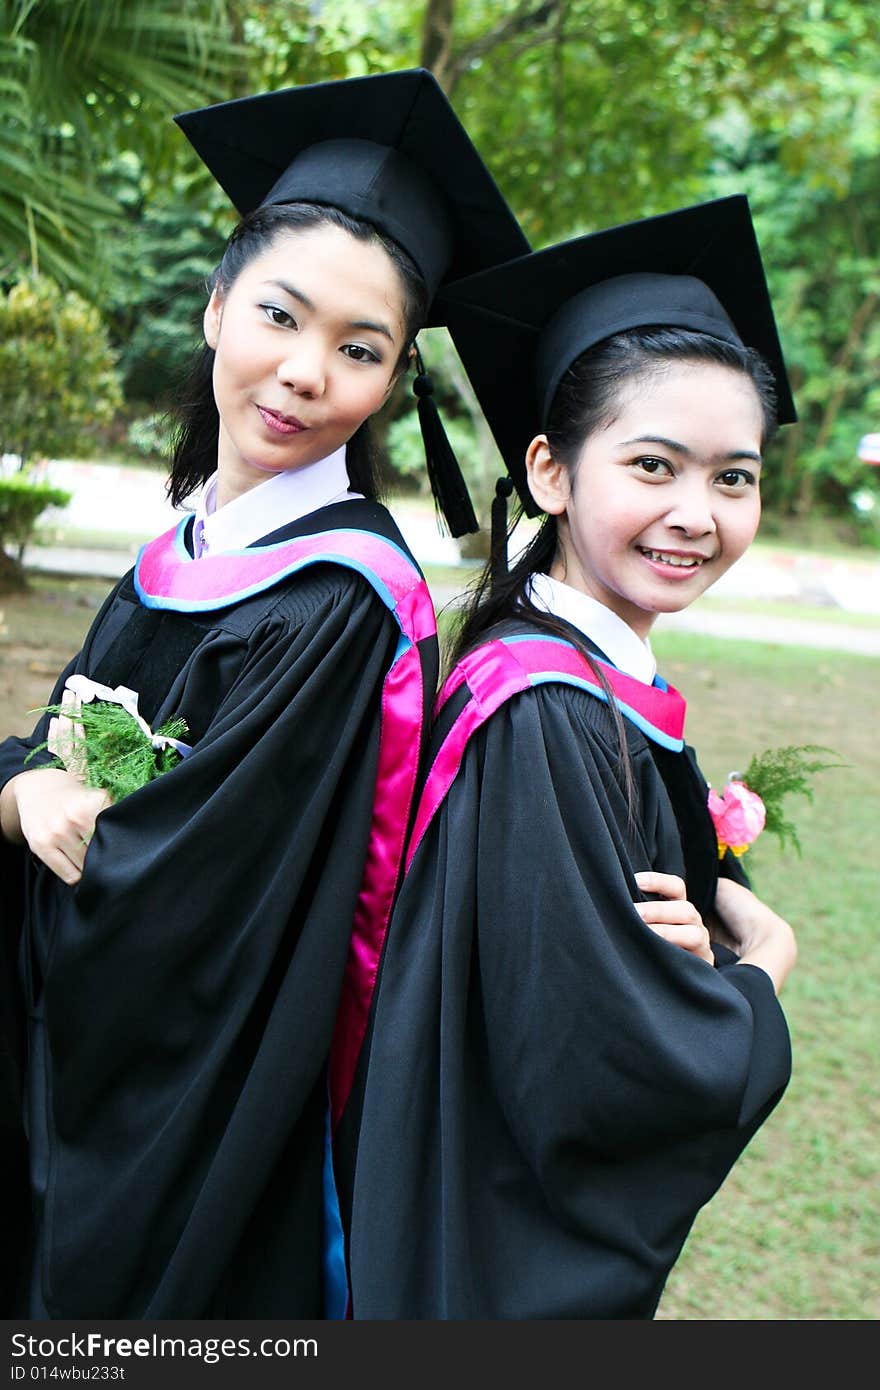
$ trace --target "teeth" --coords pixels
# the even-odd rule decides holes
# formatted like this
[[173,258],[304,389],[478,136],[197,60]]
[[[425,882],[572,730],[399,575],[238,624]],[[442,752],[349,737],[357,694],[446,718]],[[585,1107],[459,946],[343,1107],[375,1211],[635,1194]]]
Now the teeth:
[[645,549],[643,553],[649,558],[657,562],[661,562],[676,567],[688,567],[695,568],[702,564],[702,557],[686,557],[659,551]]

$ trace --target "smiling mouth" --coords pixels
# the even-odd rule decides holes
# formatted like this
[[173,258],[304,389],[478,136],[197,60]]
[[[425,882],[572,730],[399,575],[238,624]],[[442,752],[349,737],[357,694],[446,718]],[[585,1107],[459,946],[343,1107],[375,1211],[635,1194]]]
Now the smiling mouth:
[[309,428],[295,417],[291,417],[259,405],[257,408],[265,424],[272,430],[280,434],[291,434],[301,432]]
[[694,570],[700,568],[708,557],[700,555],[675,553],[649,549],[645,547],[638,547],[639,551],[648,559],[656,563],[661,563],[677,568]]

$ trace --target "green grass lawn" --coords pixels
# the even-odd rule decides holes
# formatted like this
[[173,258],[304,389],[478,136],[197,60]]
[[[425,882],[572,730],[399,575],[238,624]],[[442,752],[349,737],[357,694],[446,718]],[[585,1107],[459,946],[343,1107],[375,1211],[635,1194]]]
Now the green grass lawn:
[[[688,734],[709,780],[720,788],[731,770],[745,768],[753,752],[790,743],[829,745],[848,766],[816,775],[814,801],[792,797],[785,809],[797,827],[804,857],[764,836],[745,859],[755,890],[794,925],[800,958],[781,995],[793,1038],[794,1071],[789,1090],[711,1203],[701,1212],[659,1306],[661,1320],[876,1319],[880,1314],[880,1224],[877,1177],[880,1166],[880,1097],[876,1086],[880,1009],[877,933],[877,828],[880,823],[880,664],[876,659],[660,631],[653,641],[662,673],[688,697]],[[0,598],[0,736],[31,727],[24,710],[47,699],[52,677],[79,645],[107,584],[37,578],[30,594]]]
[[[663,673],[688,699],[687,735],[711,784],[721,789],[732,771],[745,769],[753,753],[787,745],[819,744],[834,749],[844,767],[815,774],[813,801],[797,795],[786,801],[786,817],[795,824],[803,857],[766,835],[743,860],[756,892],[795,926],[800,958],[781,995],[793,1041],[793,1077],[785,1096],[710,1204],[701,1212],[657,1310],[660,1319],[876,1319],[880,1314],[880,1204],[876,1182],[880,1164],[880,1102],[876,1082],[880,1037],[880,976],[876,921],[880,858],[874,833],[880,822],[880,665],[875,658],[834,654],[778,644],[741,642],[658,629],[651,641]],[[794,619],[802,610],[795,604],[777,606]],[[441,629],[449,628],[449,614],[441,614]]]

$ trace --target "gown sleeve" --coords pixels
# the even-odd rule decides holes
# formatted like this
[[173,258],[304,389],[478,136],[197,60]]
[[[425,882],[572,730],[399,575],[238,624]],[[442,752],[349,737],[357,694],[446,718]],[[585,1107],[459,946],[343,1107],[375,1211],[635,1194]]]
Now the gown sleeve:
[[[633,876],[641,868],[663,866],[639,856],[669,853],[662,799],[650,783],[636,788],[644,805],[655,796],[654,823],[641,838],[631,826],[618,780],[609,781],[615,752],[563,706],[583,705],[583,697],[539,697],[514,706],[486,739],[481,798],[493,815],[481,817],[477,884],[479,973],[491,1067],[509,1119],[539,1172],[547,1170],[566,1135],[609,1159],[659,1139],[750,1125],[787,1070],[766,1068],[765,1050],[757,1046],[755,1012],[764,1003],[778,1028],[783,1023],[769,977],[758,971],[753,993],[733,987],[730,967],[720,974],[645,927],[632,905],[639,895]],[[519,768],[528,769],[529,796],[511,790]],[[750,1086],[753,1070],[762,1074],[765,1086]]]
[[790,1065],[788,1032],[768,975],[748,967],[714,968],[653,934],[634,910],[636,871],[651,868],[682,874],[681,847],[668,798],[641,735],[627,729],[633,785],[630,805],[610,717],[600,702],[572,688],[544,686],[506,703],[471,740],[455,781],[413,860],[392,919],[375,1017],[356,1179],[352,1242],[356,1317],[651,1317],[667,1274],[699,1208],[711,1196],[786,1086]]
[[31,1116],[31,1148],[42,1146],[53,1176],[44,1209],[45,1286],[66,1316],[207,1316],[219,1291],[240,1316],[253,1306],[267,1315],[316,1307],[308,1286],[320,1233],[320,1175],[324,1111],[323,1078],[370,826],[377,759],[382,684],[398,642],[395,622],[363,579],[320,566],[285,593],[245,638],[216,621],[176,676],[168,703],[150,722],[191,710],[206,724],[185,761],[100,814],[78,886],[69,889],[43,867],[32,873],[25,969],[31,1010],[44,1020],[48,1113]]
[[[18,1273],[27,1249],[29,1194],[27,1142],[23,1121],[23,1090],[27,1048],[27,1013],[19,979],[19,957],[25,908],[24,888],[29,849],[0,837],[0,1210],[4,1235],[4,1251],[0,1266],[0,1309],[10,1309],[16,1304]],[[19,772],[54,762],[51,755],[36,748],[45,739],[49,716],[42,716],[30,738],[11,737],[0,743],[0,789]],[[75,656],[62,673],[47,703],[58,703],[66,679],[78,666]]]

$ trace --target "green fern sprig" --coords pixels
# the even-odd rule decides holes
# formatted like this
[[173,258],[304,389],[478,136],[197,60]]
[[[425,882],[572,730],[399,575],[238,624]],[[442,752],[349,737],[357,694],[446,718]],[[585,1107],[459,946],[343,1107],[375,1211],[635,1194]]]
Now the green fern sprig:
[[777,837],[783,850],[789,842],[800,857],[802,853],[800,842],[794,825],[784,814],[783,801],[789,794],[801,795],[811,802],[815,794],[810,779],[818,772],[847,765],[840,762],[830,762],[806,755],[829,754],[836,757],[835,750],[819,745],[799,745],[769,749],[753,757],[740,780],[763,801],[766,813],[765,828]]
[[[85,785],[106,790],[114,802],[145,785],[181,761],[181,754],[171,746],[156,749],[133,717],[119,704],[96,700],[83,704],[74,718],[71,735],[70,754],[81,767]],[[180,717],[165,722],[156,734],[168,738],[182,740],[188,733],[186,721]],[[69,716],[69,710],[57,705],[44,707],[41,712],[56,716]],[[70,758],[55,756],[54,765],[62,768],[69,766]],[[49,747],[45,741],[28,755],[28,761],[36,753]]]

